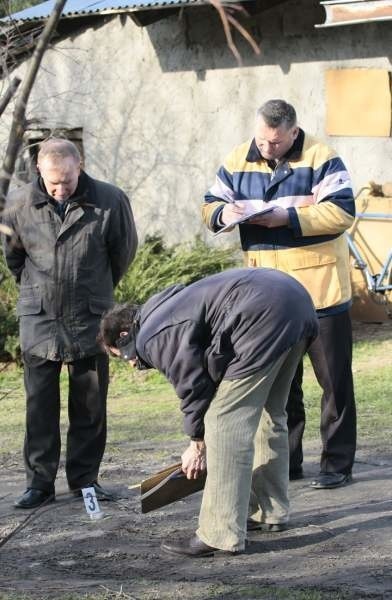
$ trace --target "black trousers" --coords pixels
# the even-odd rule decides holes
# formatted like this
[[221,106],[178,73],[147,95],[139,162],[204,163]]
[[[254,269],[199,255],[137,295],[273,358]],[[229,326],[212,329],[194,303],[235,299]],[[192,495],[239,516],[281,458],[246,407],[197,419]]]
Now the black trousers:
[[[105,448],[106,440],[106,404],[108,385],[108,358],[104,353],[67,363],[69,380],[68,408],[69,426],[67,434],[66,461],[65,467],[67,479],[70,489],[77,489],[97,479],[99,468]],[[27,481],[27,486],[47,491],[53,491],[59,462],[61,445],[60,428],[60,387],[59,382],[62,363],[47,360],[26,353],[23,357],[24,361],[24,379],[26,394],[26,432],[24,446],[24,457]]]
[[[322,451],[320,465],[320,473],[350,473],[353,465],[356,447],[356,412],[352,372],[352,331],[349,311],[319,319],[320,334],[307,351],[317,379],[322,389],[320,430],[322,443]],[[303,460],[302,441],[305,425],[305,413],[302,388],[303,366],[301,361],[294,377],[291,388],[287,405],[290,455],[290,471],[300,470]]]

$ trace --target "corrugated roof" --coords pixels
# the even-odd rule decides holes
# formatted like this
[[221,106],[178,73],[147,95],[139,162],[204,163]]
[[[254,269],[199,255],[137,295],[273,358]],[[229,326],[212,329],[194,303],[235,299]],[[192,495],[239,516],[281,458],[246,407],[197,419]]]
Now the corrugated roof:
[[[165,8],[186,6],[194,4],[209,4],[208,0],[94,0],[68,0],[63,10],[62,15],[64,17],[80,16],[92,14],[104,14],[137,10],[144,10],[150,8]],[[25,21],[46,19],[51,13],[56,0],[48,0],[44,2],[13,14],[1,20]]]

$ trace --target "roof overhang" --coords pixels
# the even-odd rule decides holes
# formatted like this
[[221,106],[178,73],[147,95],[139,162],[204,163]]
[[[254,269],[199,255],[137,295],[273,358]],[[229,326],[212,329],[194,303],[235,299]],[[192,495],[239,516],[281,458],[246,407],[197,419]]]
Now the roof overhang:
[[[215,10],[211,0],[67,0],[56,29],[53,39],[63,38],[84,28],[92,26],[97,27],[103,24],[108,19],[118,16],[125,18],[129,16],[138,26],[145,26],[178,13],[185,8],[201,8]],[[0,44],[7,48],[7,56],[6,60],[7,68],[12,69],[32,51],[43,28],[54,7],[56,0],[46,0],[46,1],[19,12],[11,14],[0,21]],[[242,5],[248,14],[252,15],[275,7],[280,4],[284,4],[287,0],[221,0],[223,6]],[[0,79],[2,74],[0,68]]]

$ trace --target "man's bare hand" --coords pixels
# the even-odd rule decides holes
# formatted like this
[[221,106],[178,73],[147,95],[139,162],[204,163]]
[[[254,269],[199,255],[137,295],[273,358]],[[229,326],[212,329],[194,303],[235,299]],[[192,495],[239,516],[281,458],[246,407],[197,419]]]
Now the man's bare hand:
[[188,479],[197,479],[203,470],[204,471],[206,468],[206,447],[204,441],[191,441],[189,446],[182,455],[182,470],[186,475]]
[[288,212],[286,209],[279,207],[274,207],[274,210],[263,215],[258,216],[248,220],[250,224],[258,225],[269,228],[281,227],[282,226],[287,226],[289,222],[289,217]]
[[236,221],[242,217],[245,213],[245,206],[246,206],[244,202],[237,202],[233,203],[226,203],[221,213],[221,219],[224,225],[228,225]]

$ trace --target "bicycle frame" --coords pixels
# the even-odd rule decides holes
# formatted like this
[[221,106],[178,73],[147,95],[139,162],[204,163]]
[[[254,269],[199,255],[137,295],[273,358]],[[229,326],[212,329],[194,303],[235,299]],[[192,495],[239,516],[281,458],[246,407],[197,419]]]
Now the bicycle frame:
[[[387,291],[392,290],[392,249],[390,250],[379,274],[373,274],[369,269],[364,259],[350,234],[347,231],[345,234],[349,247],[351,253],[356,260],[355,268],[362,270],[366,281],[368,290],[375,293],[379,293],[383,294]],[[356,217],[359,219],[378,220],[392,219],[392,215],[383,213],[357,213]]]

